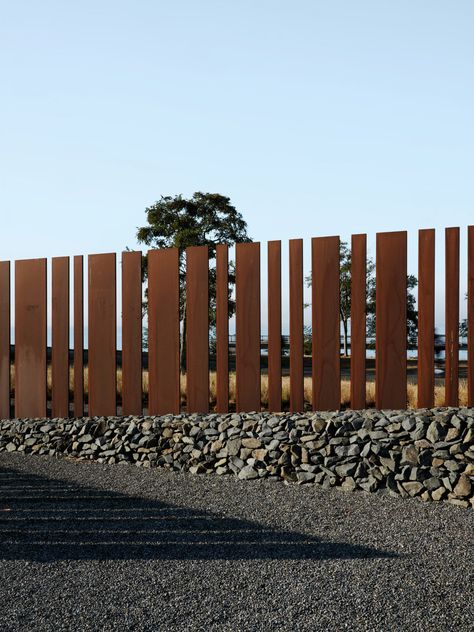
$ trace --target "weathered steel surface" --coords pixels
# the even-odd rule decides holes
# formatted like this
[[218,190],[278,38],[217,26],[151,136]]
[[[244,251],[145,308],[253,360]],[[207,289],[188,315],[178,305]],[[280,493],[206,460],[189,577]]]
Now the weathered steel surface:
[[459,406],[459,382],[458,378],[459,364],[459,298],[460,294],[459,261],[460,250],[459,243],[459,228],[455,227],[445,229],[445,254],[446,258],[445,287],[446,311],[445,315],[446,337],[445,392],[445,406]]
[[141,267],[142,252],[138,251],[128,252],[122,252],[122,415],[142,415],[142,290]]
[[179,331],[179,250],[174,248],[159,250],[152,250],[148,252],[148,291],[149,377],[149,412],[153,415],[172,413],[177,414],[180,410],[180,381],[179,344],[180,340]]
[[260,246],[259,242],[236,244],[236,405],[237,411],[259,411],[261,407],[260,366]]
[[406,322],[407,300],[407,232],[377,233],[376,257],[376,408],[406,408],[407,393],[406,370]]
[[187,412],[209,412],[209,406],[209,265],[208,246],[187,247],[186,252],[186,350],[187,382],[186,386],[187,396]]
[[340,408],[341,397],[340,386],[340,326],[339,303],[340,299],[339,278],[340,272],[339,237],[312,238],[312,333],[313,347],[312,360],[313,410],[336,410]]
[[351,408],[358,410],[366,408],[366,267],[367,263],[366,246],[366,235],[362,234],[352,235],[351,250],[351,293],[350,350],[351,357],[350,362],[351,380],[350,388]]
[[474,404],[474,226],[468,226],[468,233],[468,315],[468,406],[473,408]]
[[2,261],[0,264],[0,419],[5,418],[10,418],[11,413],[10,406],[10,330],[11,325],[10,288],[10,261]]
[[304,361],[303,338],[303,239],[293,239],[289,241],[289,275],[290,285],[289,289],[290,311],[290,411],[295,412],[300,412],[304,411]]
[[434,406],[434,340],[435,326],[434,313],[435,303],[435,229],[430,229],[419,230],[418,286],[418,391],[417,404],[419,408]]
[[101,415],[110,416],[116,415],[116,253],[103,254],[89,255],[88,260],[88,364],[89,416],[95,416]]
[[74,256],[74,358],[74,417],[82,417],[84,414],[84,296],[83,273],[83,255]]
[[216,248],[216,411],[222,413],[228,412],[229,404],[229,350],[228,285],[228,245],[218,245]]
[[52,413],[53,417],[67,418],[69,414],[69,264],[69,257],[53,257],[52,262]]
[[281,412],[282,394],[281,347],[281,323],[282,319],[281,314],[281,241],[268,241],[268,405],[269,411],[276,412]]
[[16,260],[15,265],[15,417],[46,417],[46,297],[47,293],[46,284],[46,259]]

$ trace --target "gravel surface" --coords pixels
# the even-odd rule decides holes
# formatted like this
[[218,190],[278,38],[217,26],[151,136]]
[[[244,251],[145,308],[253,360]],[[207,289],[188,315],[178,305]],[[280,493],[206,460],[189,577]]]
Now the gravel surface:
[[417,500],[402,500],[382,494],[350,493],[262,480],[244,482],[233,477],[202,476],[135,467],[1,453],[0,458],[0,631],[93,630],[201,631],[320,630],[474,630],[474,512],[445,504],[424,504]]

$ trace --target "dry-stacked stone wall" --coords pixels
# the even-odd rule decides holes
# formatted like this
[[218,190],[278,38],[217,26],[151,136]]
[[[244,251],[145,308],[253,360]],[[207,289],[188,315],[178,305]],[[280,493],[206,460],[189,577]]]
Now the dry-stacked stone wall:
[[360,489],[369,492],[384,490],[393,495],[419,498],[425,501],[447,501],[462,507],[474,507],[474,409],[443,409],[409,411],[382,411],[376,410],[297,414],[241,413],[147,417],[122,417],[38,420],[4,420],[0,422],[0,451],[91,459],[102,463],[133,464],[143,467],[160,467],[199,474],[235,475],[242,479],[280,479],[288,482],[317,484],[326,488],[336,486],[349,491]]

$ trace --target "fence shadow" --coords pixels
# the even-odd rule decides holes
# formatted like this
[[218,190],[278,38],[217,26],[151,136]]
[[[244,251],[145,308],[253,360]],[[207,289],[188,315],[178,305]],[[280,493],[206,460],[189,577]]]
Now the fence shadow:
[[2,468],[0,472],[0,559],[45,562],[60,560],[99,560],[122,559],[139,560],[162,559],[174,560],[311,559],[396,557],[395,554],[371,548],[338,542],[324,541],[318,538],[295,532],[272,529],[251,521],[223,517],[208,511],[202,511],[95,489],[67,481],[53,479]]

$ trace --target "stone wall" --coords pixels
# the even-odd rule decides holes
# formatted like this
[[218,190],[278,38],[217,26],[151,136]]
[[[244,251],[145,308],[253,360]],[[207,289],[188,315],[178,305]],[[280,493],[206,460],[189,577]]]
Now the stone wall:
[[266,478],[298,483],[315,483],[326,488],[336,486],[349,491],[360,489],[369,492],[384,490],[393,495],[420,498],[425,501],[445,500],[462,507],[474,507],[474,409],[439,409],[412,411],[380,411],[376,410],[297,414],[243,413],[149,417],[123,417],[39,420],[0,420],[0,450],[95,460],[104,463],[131,463],[143,467],[160,467],[200,474],[235,475],[242,479]]

